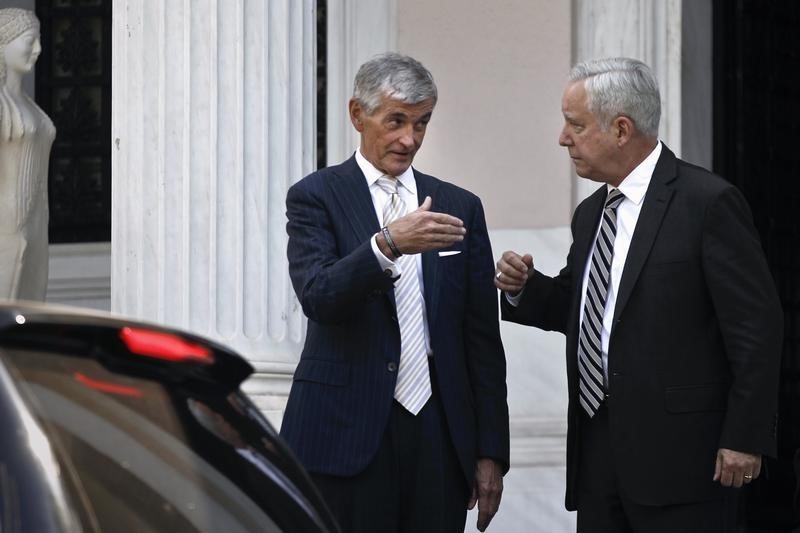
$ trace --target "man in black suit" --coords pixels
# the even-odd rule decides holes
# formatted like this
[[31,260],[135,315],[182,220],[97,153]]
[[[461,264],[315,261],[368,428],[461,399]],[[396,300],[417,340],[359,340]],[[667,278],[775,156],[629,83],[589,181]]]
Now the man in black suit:
[[361,136],[360,149],[344,163],[314,172],[290,188],[287,197],[288,256],[292,283],[308,320],[308,332],[288,400],[281,431],[322,492],[345,532],[463,532],[467,508],[479,504],[478,528],[483,532],[498,508],[502,491],[502,476],[509,467],[509,436],[504,353],[499,334],[496,294],[492,281],[494,266],[481,201],[470,192],[412,169],[411,163],[421,145],[438,96],[431,73],[411,57],[388,53],[363,64],[357,74],[349,107],[351,122]]
[[532,256],[506,251],[497,263],[496,279],[504,319],[566,334],[569,391],[566,507],[577,511],[578,532],[709,532],[734,530],[736,489],[760,476],[762,454],[776,454],[775,424],[783,318],[778,299],[745,199],[732,185],[704,170],[680,160],[657,139],[660,110],[659,89],[649,68],[637,60],[618,58],[585,62],[573,68],[561,102],[565,123],[558,142],[568,150],[579,176],[605,184],[576,208],[572,222],[573,241],[565,268],[553,278],[534,270]]

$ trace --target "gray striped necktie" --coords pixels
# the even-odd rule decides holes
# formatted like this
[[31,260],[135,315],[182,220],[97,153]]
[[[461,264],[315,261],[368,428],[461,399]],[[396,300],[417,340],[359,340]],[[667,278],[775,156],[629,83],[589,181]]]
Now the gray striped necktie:
[[[417,273],[415,255],[403,255],[395,261],[401,269],[401,275],[395,283],[395,297],[401,344],[400,361],[394,395],[398,402],[414,415],[418,414],[431,395],[431,390],[423,318],[425,306]],[[386,226],[407,213],[407,206],[398,193],[398,180],[388,176],[382,176],[377,181],[378,186],[390,195],[390,199],[385,203],[383,211],[383,225]]]
[[601,335],[604,312],[609,283],[614,241],[616,233],[616,210],[625,197],[618,189],[614,188],[608,192],[602,216],[601,226],[596,239],[592,255],[586,293],[583,319],[580,327],[578,349],[579,391],[579,399],[583,408],[590,417],[594,416],[604,399],[604,385],[601,349]]

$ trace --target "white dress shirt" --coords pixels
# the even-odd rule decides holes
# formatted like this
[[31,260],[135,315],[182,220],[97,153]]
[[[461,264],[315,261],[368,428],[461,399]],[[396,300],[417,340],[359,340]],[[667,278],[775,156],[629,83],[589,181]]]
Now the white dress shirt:
[[[627,176],[623,180],[618,188],[626,198],[617,207],[617,226],[610,272],[610,280],[603,317],[601,335],[601,351],[605,385],[608,386],[608,352],[609,342],[617,296],[623,271],[634,232],[641,210],[644,197],[647,191],[654,170],[662,150],[662,145],[660,140],[651,153]],[[580,316],[581,325],[583,320],[587,286],[590,268],[591,258],[590,252],[584,268],[581,293]],[[593,243],[600,229],[598,224]],[[607,188],[609,192],[612,188],[609,184]]]
[[[390,194],[385,191],[378,185],[376,180],[385,174],[373,166],[361,153],[360,148],[355,151],[356,162],[364,175],[368,185],[378,222],[383,226],[383,208],[390,199]],[[408,213],[419,207],[416,183],[412,168],[410,167],[403,173],[395,178],[398,180],[398,194],[407,207]],[[371,246],[374,254],[379,263],[382,270],[390,270],[395,278],[402,274],[400,267],[381,252],[377,245],[377,234],[371,238]],[[422,272],[421,254],[413,254],[414,261],[422,299],[424,303],[424,282]],[[427,353],[431,353],[429,332],[427,320],[427,316],[423,315],[423,321]]]

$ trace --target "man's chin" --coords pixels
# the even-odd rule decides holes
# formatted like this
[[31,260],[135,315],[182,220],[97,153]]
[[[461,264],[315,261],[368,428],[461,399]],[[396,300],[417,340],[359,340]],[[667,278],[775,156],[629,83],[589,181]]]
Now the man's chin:
[[592,179],[587,169],[575,165],[575,171],[578,176],[582,178],[588,179]]
[[577,175],[581,178],[600,183],[606,183],[605,180],[592,174],[590,170],[583,168],[583,169],[576,166],[575,171]]
[[391,175],[396,177],[402,174],[411,166],[412,160],[410,157],[409,159],[401,161],[394,161],[389,164],[385,165],[387,172]]

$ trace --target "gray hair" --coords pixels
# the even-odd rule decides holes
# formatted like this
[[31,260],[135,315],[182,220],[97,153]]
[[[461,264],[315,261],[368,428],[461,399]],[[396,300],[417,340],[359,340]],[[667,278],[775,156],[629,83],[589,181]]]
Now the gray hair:
[[661,110],[661,104],[658,83],[650,68],[642,62],[631,58],[618,57],[590,60],[575,65],[569,73],[569,80],[573,82],[584,80],[589,109],[599,120],[603,129],[608,128],[615,117],[623,115],[631,119],[639,131],[648,136],[657,137]]
[[415,104],[431,99],[435,105],[438,97],[436,86],[431,73],[418,61],[411,57],[392,52],[388,52],[374,57],[362,65],[355,76],[353,97],[362,107],[367,115],[371,115],[379,106],[381,98],[385,96],[409,104]]

